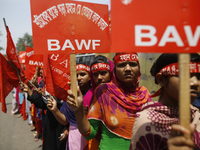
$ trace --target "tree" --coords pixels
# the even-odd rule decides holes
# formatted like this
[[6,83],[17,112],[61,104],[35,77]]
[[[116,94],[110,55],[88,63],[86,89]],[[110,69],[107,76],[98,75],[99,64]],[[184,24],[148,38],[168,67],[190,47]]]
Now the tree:
[[25,33],[23,37],[18,39],[16,46],[16,49],[19,51],[26,51],[26,46],[22,45],[24,44],[30,47],[33,47],[32,36],[27,33]]

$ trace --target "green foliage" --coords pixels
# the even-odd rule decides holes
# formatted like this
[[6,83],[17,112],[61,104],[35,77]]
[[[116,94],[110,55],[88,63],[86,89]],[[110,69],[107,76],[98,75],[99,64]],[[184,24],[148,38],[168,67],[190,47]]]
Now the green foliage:
[[23,37],[18,39],[16,46],[16,49],[19,51],[26,51],[26,46],[22,45],[24,44],[30,47],[33,47],[32,36],[27,33],[25,33]]

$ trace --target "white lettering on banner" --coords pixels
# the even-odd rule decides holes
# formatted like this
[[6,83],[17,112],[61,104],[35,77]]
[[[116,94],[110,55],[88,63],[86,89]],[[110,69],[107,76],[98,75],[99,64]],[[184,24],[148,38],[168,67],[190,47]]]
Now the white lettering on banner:
[[63,71],[59,70],[61,69],[55,68],[54,68],[53,72],[54,71],[61,75],[62,73],[63,75]]
[[[156,34],[156,29],[154,26],[148,25],[135,25],[135,45],[138,46],[154,46],[158,41],[158,40],[155,34]],[[168,25],[159,43],[158,44],[159,47],[163,47],[167,44],[165,43],[174,43],[179,47],[183,47],[184,45],[184,44],[175,26],[171,25]],[[197,46],[200,36],[200,26],[197,26],[196,30],[195,31],[193,36],[191,28],[189,25],[183,26],[185,33],[189,46],[193,47]],[[150,40],[148,41],[142,41],[142,38],[147,38]],[[144,33],[141,31],[148,31],[148,33]]]
[[[66,39],[63,45],[61,50],[72,49],[70,50],[75,50],[75,47],[73,46],[76,46],[78,50],[82,50],[84,46],[86,50],[89,50],[91,46],[92,50],[96,50],[96,47],[99,46],[100,46],[100,44],[101,40],[88,40],[88,41],[87,43],[85,39],[83,39],[79,42],[76,38],[75,41],[75,45],[73,45],[71,41],[68,39]],[[59,40],[53,39],[47,39],[48,51],[56,51],[60,50],[61,46],[58,44],[60,43]]]
[[58,14],[58,10],[57,10],[56,6],[54,6],[48,9],[47,10],[52,18],[54,19],[57,18]]
[[56,54],[52,54],[50,58],[51,59],[55,61],[57,61],[57,59],[59,56],[59,54],[55,55]]
[[34,65],[39,66],[43,66],[43,62],[33,61],[34,60],[29,60],[29,65],[33,65],[36,66]]
[[[59,41],[55,39],[50,39],[52,40],[48,39],[47,42],[49,52],[50,51],[55,51],[60,49]],[[53,47],[55,48],[52,48]]]
[[37,15],[33,15],[34,18],[33,23],[35,23],[38,27],[43,28],[50,22],[59,16],[59,14],[65,16],[69,14],[73,14],[80,15],[85,17],[93,22],[98,25],[98,27],[103,31],[107,26],[108,28],[108,23],[95,12],[89,8],[85,6],[82,6],[79,4],[76,5],[75,3],[64,3],[62,4],[58,4],[57,6],[53,6],[42,12],[41,14]]
[[66,69],[68,65],[67,66],[68,60],[67,59],[65,60],[59,64],[64,64]]
[[[182,43],[181,37],[180,37],[178,32],[175,27],[176,26],[168,26],[163,35],[158,45],[158,46],[163,47],[165,46],[167,42],[174,42],[178,45],[177,46],[181,47],[184,46],[183,41]],[[172,35],[172,37],[169,36]]]
[[68,75],[68,74],[63,72],[63,71],[59,69],[54,67],[55,66],[50,65],[52,71],[56,72],[57,74],[61,75],[69,80],[71,80],[70,75]]
[[193,38],[192,33],[191,27],[187,25],[188,26],[184,26],[185,31],[188,42],[190,46],[196,46],[200,36],[200,26],[197,26],[194,36]]
[[34,55],[34,51],[35,50],[31,51],[27,53],[26,52],[27,57],[29,57],[33,55]]
[[68,74],[64,73],[63,76],[67,78],[69,80],[71,80],[70,76]]
[[[157,37],[155,36],[156,30],[157,29],[152,26],[148,25],[136,25],[135,28],[135,45],[138,46],[152,46],[156,44],[157,42]],[[147,42],[148,41],[142,41],[142,38],[147,38],[151,40]],[[142,30],[146,30],[150,32],[147,33],[142,33]]]
[[26,55],[26,51],[24,54],[23,52],[20,56],[19,54],[19,57],[22,58]]

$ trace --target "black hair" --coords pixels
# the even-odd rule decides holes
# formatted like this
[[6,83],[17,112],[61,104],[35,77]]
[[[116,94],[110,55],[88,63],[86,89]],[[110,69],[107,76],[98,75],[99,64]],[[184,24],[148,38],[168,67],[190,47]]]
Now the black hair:
[[103,55],[99,55],[97,56],[91,61],[90,66],[90,67],[95,64],[100,63],[105,63],[110,64],[109,60],[104,56]]
[[[155,77],[158,72],[164,67],[170,64],[178,62],[178,55],[177,53],[173,53],[167,54],[169,53],[163,53],[165,54],[161,54],[157,59],[152,66],[150,71],[151,75]],[[196,53],[191,53],[190,56],[190,61],[195,62],[200,62],[200,55]],[[157,84],[156,80],[155,78],[155,83]]]
[[89,63],[87,62],[77,62],[76,65],[82,64],[85,65],[89,66]]

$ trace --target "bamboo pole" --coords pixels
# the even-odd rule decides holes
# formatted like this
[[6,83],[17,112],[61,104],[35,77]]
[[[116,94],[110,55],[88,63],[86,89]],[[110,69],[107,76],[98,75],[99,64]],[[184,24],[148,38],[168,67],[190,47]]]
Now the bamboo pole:
[[75,60],[76,58],[76,54],[70,54],[70,70],[71,84],[71,89],[72,91],[75,95],[76,106],[78,106],[77,95],[77,85],[76,70],[76,64]]
[[[190,77],[189,66],[190,58],[190,54],[181,53],[180,55],[179,53],[179,80],[180,78],[179,87],[179,104],[180,124],[187,129],[190,129],[190,100],[191,102],[190,95],[190,85],[189,81]],[[187,138],[191,138],[191,136],[189,135],[183,135]]]

